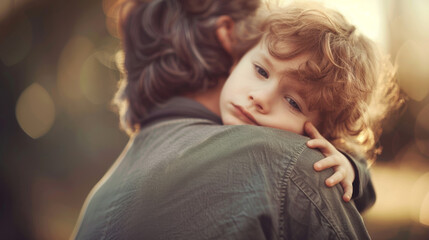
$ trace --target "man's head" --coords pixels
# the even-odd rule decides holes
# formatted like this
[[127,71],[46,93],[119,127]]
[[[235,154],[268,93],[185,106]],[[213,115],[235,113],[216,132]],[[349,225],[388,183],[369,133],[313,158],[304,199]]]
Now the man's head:
[[[123,80],[115,98],[115,103],[119,109],[122,127],[130,133],[137,130],[141,121],[152,107],[167,100],[172,97],[197,92],[201,92],[216,86],[219,80],[227,77],[233,62],[230,51],[232,47],[228,41],[221,41],[218,36],[233,35],[233,24],[239,24],[254,13],[259,5],[259,0],[154,0],[150,1],[134,0],[126,0],[124,6],[120,24],[121,32],[121,38],[125,55],[124,67],[126,76]],[[226,31],[217,31],[219,28]]]
[[[221,97],[221,111],[226,124],[252,123],[289,130],[298,133],[302,133],[303,125],[306,120],[312,121],[326,138],[331,141],[349,137],[355,137],[369,127],[367,123],[367,108],[378,78],[376,52],[371,41],[356,31],[354,26],[348,23],[340,13],[323,7],[314,3],[308,4],[295,3],[283,8],[278,8],[268,11],[266,19],[261,24],[260,28],[263,35],[260,43],[249,52],[243,58],[235,67],[224,87]],[[264,97],[258,99],[254,96],[257,92]],[[229,95],[235,91],[235,96]],[[280,112],[284,114],[274,114]]]

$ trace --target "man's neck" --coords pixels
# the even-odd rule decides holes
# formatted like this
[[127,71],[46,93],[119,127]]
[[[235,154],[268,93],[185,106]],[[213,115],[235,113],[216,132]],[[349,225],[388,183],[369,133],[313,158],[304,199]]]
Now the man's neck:
[[206,90],[208,91],[194,93],[186,94],[184,96],[198,102],[217,115],[220,116],[220,110],[219,101],[222,88],[225,82],[225,80],[219,80],[218,85],[213,88]]

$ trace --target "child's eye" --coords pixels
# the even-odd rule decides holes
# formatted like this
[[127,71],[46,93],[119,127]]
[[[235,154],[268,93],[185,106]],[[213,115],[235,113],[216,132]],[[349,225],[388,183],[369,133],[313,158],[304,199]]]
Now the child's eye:
[[258,74],[267,79],[269,76],[267,72],[261,67],[257,65],[255,65],[255,68]]
[[301,112],[301,108],[300,107],[296,101],[289,97],[285,97],[286,100],[290,105],[291,106],[298,111]]

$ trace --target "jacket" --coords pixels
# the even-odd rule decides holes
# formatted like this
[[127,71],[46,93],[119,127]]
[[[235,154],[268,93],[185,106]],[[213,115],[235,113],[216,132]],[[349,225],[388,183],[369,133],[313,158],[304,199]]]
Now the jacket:
[[342,199],[342,188],[338,185],[332,188],[326,187],[324,182],[333,172],[332,168],[318,173],[313,170],[313,164],[324,157],[321,153],[306,146],[308,138],[292,133],[271,128],[250,126],[222,126],[218,117],[197,103],[183,98],[169,100],[162,108],[155,111],[143,122],[141,131],[132,137],[124,151],[112,167],[89,195],[82,212],[75,234],[76,239],[298,239],[370,239],[361,216],[353,203],[345,203]]

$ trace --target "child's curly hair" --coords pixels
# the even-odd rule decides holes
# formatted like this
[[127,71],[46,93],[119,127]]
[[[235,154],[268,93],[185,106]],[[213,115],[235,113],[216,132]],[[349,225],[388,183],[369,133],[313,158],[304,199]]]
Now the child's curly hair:
[[[277,8],[267,11],[265,20],[260,24],[260,30],[262,34],[262,41],[266,44],[271,55],[280,59],[289,59],[304,53],[310,53],[310,60],[301,66],[297,74],[303,82],[310,85],[310,90],[307,94],[307,99],[310,109],[317,109],[320,113],[320,124],[317,126],[323,136],[338,148],[354,154],[363,153],[367,159],[374,159],[379,151],[375,146],[381,133],[381,122],[394,110],[398,109],[403,102],[398,84],[395,79],[395,70],[387,58],[383,58],[372,41],[357,31],[339,12],[325,8],[321,5],[314,3],[294,3],[282,8]],[[293,47],[292,51],[285,52],[282,47],[286,44]]]

